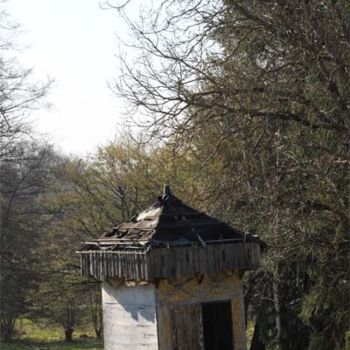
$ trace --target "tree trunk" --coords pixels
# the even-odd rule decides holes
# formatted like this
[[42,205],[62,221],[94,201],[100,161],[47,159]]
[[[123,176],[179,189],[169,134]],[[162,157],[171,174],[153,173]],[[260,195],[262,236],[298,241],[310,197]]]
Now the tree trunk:
[[98,329],[95,328],[95,332],[97,339],[102,339],[102,331],[103,331],[102,327]]
[[12,340],[13,330],[15,322],[16,321],[11,318],[10,319],[6,319],[1,321],[0,330],[1,340],[5,341],[3,342],[8,342]]
[[73,303],[66,307],[66,316],[65,335],[65,341],[68,342],[72,342],[73,332],[73,326],[75,322],[75,307],[74,303]]
[[65,330],[65,341],[68,342],[72,342],[73,340],[73,328],[69,328]]
[[281,350],[282,349],[281,342],[281,334],[282,332],[281,319],[280,300],[279,295],[278,280],[274,277],[273,284],[273,295],[275,312],[275,316],[276,336],[276,343],[277,347],[276,348],[277,350]]
[[253,336],[251,341],[250,350],[264,350],[266,349],[266,345],[261,341],[260,336],[260,325],[261,319],[260,321],[260,316],[258,315],[255,323]]
[[99,285],[97,285],[96,288],[91,290],[90,297],[90,301],[91,319],[94,327],[95,333],[97,338],[100,339],[102,338],[103,325],[103,321],[101,301],[101,296],[99,288]]

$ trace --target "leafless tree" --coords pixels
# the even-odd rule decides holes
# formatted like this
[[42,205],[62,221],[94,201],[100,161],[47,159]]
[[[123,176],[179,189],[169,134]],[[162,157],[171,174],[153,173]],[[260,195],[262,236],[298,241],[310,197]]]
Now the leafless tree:
[[18,49],[15,42],[19,31],[19,27],[11,22],[5,8],[6,2],[0,2],[0,18],[1,22],[0,27],[0,159],[9,159],[15,157],[18,150],[15,143],[22,138],[31,135],[31,131],[29,119],[29,115],[32,110],[41,106],[42,99],[47,93],[50,85],[50,81],[42,83],[33,83],[31,78],[32,70],[22,68],[16,60],[15,55]]

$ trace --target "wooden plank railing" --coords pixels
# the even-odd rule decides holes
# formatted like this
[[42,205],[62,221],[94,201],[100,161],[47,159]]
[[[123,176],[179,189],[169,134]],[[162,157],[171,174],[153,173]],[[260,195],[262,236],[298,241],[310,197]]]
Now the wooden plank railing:
[[160,248],[152,249],[147,252],[137,251],[82,251],[78,252],[81,256],[81,270],[84,277],[93,277],[99,280],[104,280],[110,278],[122,278],[126,280],[139,280],[149,281],[158,278],[171,278],[186,275],[205,274],[214,275],[226,270],[249,270],[258,268],[260,263],[260,244],[257,242],[242,242],[238,243],[214,244],[204,247],[195,246],[187,247],[182,247]]

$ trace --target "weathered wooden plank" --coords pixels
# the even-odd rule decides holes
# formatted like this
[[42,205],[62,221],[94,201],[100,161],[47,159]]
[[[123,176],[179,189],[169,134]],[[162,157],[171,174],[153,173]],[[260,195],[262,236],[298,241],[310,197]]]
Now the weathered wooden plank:
[[91,276],[95,276],[94,265],[95,262],[93,257],[93,253],[90,253],[88,254],[89,258],[89,265],[90,263],[89,267],[90,273]]
[[202,350],[203,348],[201,340],[202,340],[201,313],[201,306],[198,302],[197,304],[189,304],[189,305],[170,307],[170,317],[172,325],[173,345],[173,349],[190,350]]
[[102,263],[101,254],[100,250],[97,254],[98,268],[98,279],[103,280],[102,275],[102,268],[103,270]]
[[118,277],[122,277],[122,265],[123,261],[122,260],[122,256],[120,255],[116,255],[115,257],[117,261],[117,275]]
[[107,270],[107,260],[106,253],[105,255],[102,251],[101,253],[102,263],[102,278],[104,281],[106,276]]
[[132,275],[130,260],[130,256],[129,254],[125,254],[126,262],[126,274],[125,274],[128,280],[131,280],[132,279]]
[[86,260],[87,266],[86,266],[88,274],[88,276],[93,276],[92,269],[90,270],[91,265],[92,267],[92,263],[91,254],[86,254]]
[[116,254],[112,254],[113,264],[113,273],[111,277],[115,276],[118,277],[119,277],[118,272],[118,259],[117,261],[118,256]]
[[158,332],[158,337],[159,349],[164,350],[170,350],[175,349],[175,348],[173,344],[173,327],[171,319],[170,311],[170,307],[167,305],[157,305],[157,320],[162,330]]
[[123,277],[129,280],[134,280],[146,279],[178,277],[183,275],[208,274],[214,275],[226,270],[240,269],[244,270],[258,267],[260,262],[260,248],[259,243],[237,243],[214,245],[209,245],[205,248],[203,247],[184,247],[160,248],[151,250],[146,254],[129,251],[111,252],[97,251],[82,253],[81,263],[83,276],[93,276],[98,279],[102,280],[108,277]]
[[97,279],[99,278],[98,271],[98,253],[96,252],[93,253],[94,265],[94,277],[98,278]]
[[232,318],[233,331],[234,339],[234,350],[245,350],[246,348],[245,320],[244,304],[244,300],[242,283],[238,278],[237,285],[237,289],[238,293],[231,298]]
[[137,259],[137,254],[133,254],[135,255],[131,255],[131,261],[133,270],[134,280],[138,280],[137,271],[137,262],[136,257]]

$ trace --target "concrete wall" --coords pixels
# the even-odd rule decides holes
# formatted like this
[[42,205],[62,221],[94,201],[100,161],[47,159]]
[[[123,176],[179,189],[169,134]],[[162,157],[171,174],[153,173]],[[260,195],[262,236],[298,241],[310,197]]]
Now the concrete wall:
[[158,350],[156,309],[155,292],[155,288],[153,284],[129,286],[122,284],[118,286],[103,282],[102,287],[103,317],[104,327],[104,350],[123,350],[127,349],[140,350]]

